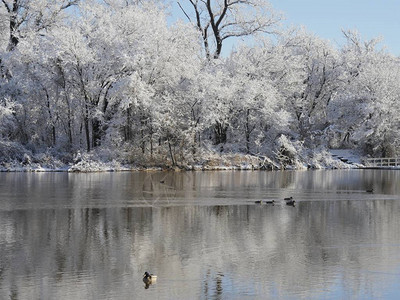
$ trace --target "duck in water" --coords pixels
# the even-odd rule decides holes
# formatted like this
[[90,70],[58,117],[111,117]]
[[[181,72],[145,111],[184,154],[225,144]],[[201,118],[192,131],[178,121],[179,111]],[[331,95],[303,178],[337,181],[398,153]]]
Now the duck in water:
[[150,285],[156,282],[157,278],[157,276],[153,274],[150,274],[146,271],[143,276],[143,281],[145,284],[145,288],[148,289]]
[[[271,205],[272,204],[273,205],[275,201],[273,200],[267,200],[266,199],[265,204],[270,204]],[[265,203],[261,200],[257,200],[256,202],[255,200],[255,204],[261,204]]]
[[294,201],[293,197],[288,197],[290,198],[284,198],[285,202],[286,200],[286,205],[291,206],[295,207],[293,206],[295,206],[295,199]]

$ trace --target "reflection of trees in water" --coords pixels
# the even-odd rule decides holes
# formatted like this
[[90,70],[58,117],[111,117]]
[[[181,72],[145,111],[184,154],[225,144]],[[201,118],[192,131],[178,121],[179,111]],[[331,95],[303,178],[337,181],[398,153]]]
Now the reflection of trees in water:
[[374,188],[376,194],[384,193],[387,194],[400,194],[400,174],[398,171],[378,170],[315,170],[313,171],[288,171],[266,172],[237,172],[227,171],[203,173],[201,172],[164,173],[166,172],[148,174],[143,183],[143,188],[144,194],[151,192],[147,197],[172,197],[177,196],[191,198],[196,197],[200,195],[214,197],[224,196],[223,191],[237,191],[242,197],[246,197],[246,192],[250,195],[258,192],[280,198],[285,195],[276,194],[283,192],[286,188],[286,193],[304,191],[323,193],[331,192],[348,193],[360,193],[361,198],[367,189]]
[[[384,284],[375,271],[397,272],[400,259],[399,203],[395,201],[371,201],[363,198],[358,201],[300,202],[296,209],[281,205],[236,205],[153,207],[97,207],[80,196],[81,189],[72,195],[73,201],[66,207],[4,211],[0,211],[0,255],[0,298],[31,296],[37,298],[45,291],[45,295],[55,299],[62,292],[74,290],[76,299],[87,297],[94,293],[109,295],[113,293],[130,295],[143,287],[141,276],[147,270],[156,272],[160,279],[157,288],[163,288],[163,279],[169,286],[165,291],[176,290],[177,298],[195,294],[206,299],[228,298],[231,293],[251,295],[267,295],[279,291],[279,296],[294,295],[303,292],[306,297],[319,295],[307,294],[313,291],[327,292],[341,285],[347,298],[357,297],[362,291],[376,297],[374,290],[381,290]],[[136,179],[117,189],[136,188],[140,191],[162,191],[164,185],[178,190],[186,186],[208,188],[210,178],[198,174],[171,178],[160,173],[148,175],[153,184]],[[313,188],[320,186],[318,180],[325,181],[327,187],[334,182],[345,189],[347,184],[357,186],[357,182],[346,183],[347,173],[343,177],[331,178],[329,173],[307,173],[283,172],[277,174],[286,178],[288,186],[306,186],[314,178]],[[257,179],[251,172],[239,177],[232,172],[212,175],[215,187],[223,189],[225,185],[247,187],[271,183],[266,173]],[[105,196],[98,192],[91,193],[89,198]],[[381,184],[376,173],[371,173],[377,185]],[[102,181],[93,180],[92,187],[100,185]],[[195,188],[184,192],[195,196]],[[83,201],[87,208],[80,208]]]
[[207,299],[223,299],[223,282],[222,280],[224,276],[221,272],[215,274],[213,270],[209,269],[208,268],[205,274],[205,278],[203,280],[203,296]]

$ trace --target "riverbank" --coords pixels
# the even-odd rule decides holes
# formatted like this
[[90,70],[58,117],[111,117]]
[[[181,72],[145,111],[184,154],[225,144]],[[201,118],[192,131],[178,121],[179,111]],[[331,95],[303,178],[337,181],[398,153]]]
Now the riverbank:
[[338,150],[336,151],[321,151],[305,157],[295,157],[285,163],[262,155],[233,153],[209,153],[204,159],[193,162],[184,163],[173,166],[167,163],[151,164],[146,165],[142,164],[128,163],[114,159],[107,160],[95,153],[78,153],[71,162],[64,162],[60,159],[52,157],[51,155],[31,156],[25,154],[21,160],[13,160],[0,162],[0,172],[112,172],[135,171],[159,171],[163,170],[186,171],[206,171],[229,170],[294,170],[317,169],[345,169],[366,168],[361,163],[361,159],[350,150]]

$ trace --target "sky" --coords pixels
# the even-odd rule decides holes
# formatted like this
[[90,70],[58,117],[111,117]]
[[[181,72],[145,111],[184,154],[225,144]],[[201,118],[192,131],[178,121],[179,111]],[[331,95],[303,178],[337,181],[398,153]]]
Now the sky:
[[[269,1],[275,10],[283,13],[285,19],[282,23],[287,26],[298,26],[303,25],[309,31],[324,39],[329,39],[334,46],[341,46],[345,41],[343,37],[342,30],[356,29],[364,40],[368,40],[379,37],[383,38],[381,44],[386,46],[387,51],[397,56],[400,56],[400,0],[271,0]],[[227,48],[230,48],[234,46],[231,40]],[[180,14],[179,9],[176,8],[178,15]]]
[[357,29],[363,39],[367,40],[378,37],[383,37],[382,44],[386,45],[387,50],[393,54],[399,56],[400,54],[400,0],[295,0],[269,0],[275,10],[283,12],[285,16],[284,24],[289,25],[304,25],[311,32],[322,38],[331,40],[332,44],[342,45],[344,41],[341,29]]

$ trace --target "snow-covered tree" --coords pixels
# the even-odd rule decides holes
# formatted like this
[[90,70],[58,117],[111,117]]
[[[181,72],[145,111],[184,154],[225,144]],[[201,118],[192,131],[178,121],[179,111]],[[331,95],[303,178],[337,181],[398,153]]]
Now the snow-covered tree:
[[[289,69],[294,76],[284,76],[291,81],[283,81],[277,82],[279,90],[285,91],[286,107],[293,117],[293,129],[301,140],[308,140],[308,146],[321,143],[315,140],[329,125],[327,117],[327,110],[332,98],[336,91],[341,85],[342,68],[337,51],[327,42],[318,38],[301,29],[282,37],[284,38],[279,42],[283,44],[285,55],[290,62]],[[283,86],[288,85],[289,89]]]
[[31,31],[38,32],[48,28],[56,22],[58,22],[64,10],[76,4],[80,1],[78,0],[6,0],[1,0],[1,4],[6,13],[3,17],[8,24],[9,34],[9,39],[8,50],[13,50],[24,36],[28,35]]
[[283,72],[284,65],[277,66],[276,55],[274,51],[270,52],[264,47],[242,47],[236,52],[232,54],[227,64],[227,68],[232,81],[228,87],[231,92],[234,104],[233,106],[231,119],[234,125],[235,130],[232,132],[236,140],[240,142],[241,146],[247,153],[254,152],[265,151],[265,145],[270,146],[276,137],[288,124],[289,116],[284,110],[282,103],[283,98],[281,94],[274,85],[273,77],[278,68]]
[[399,59],[379,49],[375,40],[364,42],[355,32],[344,32],[348,44],[338,49],[302,29],[288,31],[275,40],[266,35],[256,36],[253,45],[240,46],[227,57],[220,56],[224,41],[229,38],[273,30],[279,19],[265,0],[234,1],[230,0],[180,1],[181,8],[195,25],[181,21],[174,24],[168,22],[166,9],[161,2],[150,0],[83,0],[79,1],[27,0],[0,0],[0,23],[4,38],[0,42],[0,137],[5,147],[12,144],[22,151],[64,153],[71,159],[72,154],[82,150],[107,153],[108,157],[137,163],[177,165],[201,161],[205,152],[230,152],[274,156],[285,164],[302,164],[302,156],[308,155],[307,149],[321,146],[358,148],[372,155],[395,155],[400,145],[399,88],[400,74]]
[[400,60],[377,48],[379,40],[363,41],[358,33],[353,31],[344,32],[348,44],[342,49],[342,57],[345,70],[345,85],[336,93],[331,110],[332,123],[340,134],[341,141],[349,145],[353,143],[370,155],[387,156],[396,154],[399,141],[398,129],[400,125],[399,112],[399,99],[400,89],[398,83],[400,79]]
[[224,41],[230,38],[237,37],[244,37],[253,35],[259,32],[267,32],[272,33],[279,22],[281,18],[272,8],[269,2],[265,0],[182,0],[177,2],[190,22],[194,23],[201,34],[205,52],[207,57],[211,57],[218,58],[221,53]]
[[10,139],[15,125],[15,121],[13,115],[15,112],[15,103],[6,98],[3,98],[0,102],[0,135],[1,139],[6,140]]

